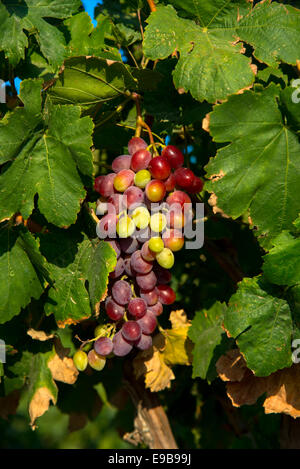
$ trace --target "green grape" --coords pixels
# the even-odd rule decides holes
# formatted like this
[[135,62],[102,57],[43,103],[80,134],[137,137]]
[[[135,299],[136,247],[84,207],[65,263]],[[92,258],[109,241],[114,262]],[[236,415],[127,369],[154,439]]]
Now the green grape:
[[136,227],[134,222],[130,217],[126,215],[122,215],[119,219],[117,223],[116,230],[120,238],[127,238],[131,236],[134,232]]
[[156,255],[156,260],[161,267],[168,269],[172,268],[174,264],[174,255],[172,251],[168,248],[164,248],[161,252]]
[[145,188],[148,183],[151,179],[151,174],[148,170],[144,169],[145,170],[141,170],[136,173],[134,179],[134,184],[138,187],[143,189],[144,188]]
[[159,253],[164,249],[164,241],[159,237],[152,237],[149,241],[148,247],[152,252]]
[[167,224],[167,221],[166,216],[159,212],[154,214],[153,214],[150,219],[150,227],[152,231],[158,233],[164,230]]
[[92,349],[88,354],[88,362],[90,366],[94,369],[98,371],[101,371],[104,367],[106,363],[106,358],[96,353],[94,349]]
[[145,229],[149,225],[150,219],[150,214],[147,208],[142,206],[141,206],[134,209],[131,216],[135,224],[138,229]]
[[84,371],[86,368],[88,364],[88,356],[84,351],[80,350],[76,351],[73,357],[73,360],[74,364],[79,371]]
[[101,325],[99,325],[95,328],[94,333],[94,337],[98,337],[102,332],[103,330],[103,326]]

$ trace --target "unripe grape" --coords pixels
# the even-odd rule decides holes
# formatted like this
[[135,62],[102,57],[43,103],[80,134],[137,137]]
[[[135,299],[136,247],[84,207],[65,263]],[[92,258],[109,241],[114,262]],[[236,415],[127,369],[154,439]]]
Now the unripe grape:
[[86,368],[88,364],[88,358],[87,354],[83,351],[81,350],[77,350],[74,355],[73,358],[73,360],[74,364],[79,371],[84,371]]
[[[128,170],[124,169],[125,170],[121,170],[118,174],[115,174],[114,180],[113,184],[115,189],[119,192],[125,192],[125,190],[133,184],[134,178],[134,172],[129,169]],[[105,182],[105,180],[102,184],[102,186]]]
[[152,231],[158,233],[164,230],[167,224],[167,220],[164,214],[163,214],[159,212],[154,214],[153,214],[150,219],[150,227]]
[[165,184],[161,181],[156,179],[152,179],[147,185],[145,189],[145,191],[146,195],[150,202],[160,202],[164,197],[166,193],[166,189]]
[[156,255],[156,260],[161,267],[168,269],[172,268],[174,264],[174,255],[172,251],[168,248],[164,248],[161,252]]
[[138,229],[144,229],[149,225],[150,219],[150,214],[147,208],[143,206],[141,206],[136,208],[132,211],[131,216],[135,224]]
[[98,371],[101,371],[105,366],[106,362],[106,358],[97,354],[95,350],[93,349],[89,351],[88,356],[88,362],[90,366],[94,369]]
[[132,236],[134,232],[136,227],[134,222],[129,216],[125,215],[121,215],[119,219],[118,220],[116,227],[117,234],[118,234],[120,238],[125,238],[130,237]]
[[138,187],[144,189],[148,183],[151,179],[151,174],[148,170],[144,169],[139,171],[135,174],[134,180],[134,184]]
[[155,253],[158,253],[162,251],[164,247],[164,242],[162,238],[158,237],[152,237],[149,241],[149,249]]
[[171,251],[175,252],[181,250],[184,245],[184,238],[179,230],[173,229],[169,230],[166,230],[163,235],[162,237],[164,244],[165,247],[171,249]]

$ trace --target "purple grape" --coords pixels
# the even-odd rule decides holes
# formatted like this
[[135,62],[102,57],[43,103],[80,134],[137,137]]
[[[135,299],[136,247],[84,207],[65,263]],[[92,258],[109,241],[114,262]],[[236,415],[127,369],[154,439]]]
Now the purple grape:
[[124,261],[122,258],[119,258],[115,267],[115,270],[109,274],[110,278],[115,279],[120,277],[123,273],[125,268]]
[[118,331],[113,338],[112,343],[113,341],[113,353],[117,356],[122,357],[127,355],[132,350],[133,346],[132,344],[125,340],[121,332],[122,331]]
[[125,202],[127,208],[129,209],[137,207],[142,204],[143,204],[144,198],[144,192],[139,188],[135,186],[130,186],[124,193],[124,204]]
[[157,283],[162,284],[167,284],[171,282],[172,276],[172,275],[169,270],[165,269],[162,267],[156,264],[154,269],[157,277]]
[[145,274],[149,273],[152,269],[153,267],[153,263],[144,260],[141,255],[141,250],[137,250],[132,254],[131,259],[131,266],[137,273],[141,274]]
[[129,313],[137,319],[141,318],[142,317],[146,314],[147,308],[147,304],[145,300],[141,298],[134,298],[132,299],[131,299],[128,305],[128,309]]
[[157,325],[156,315],[150,310],[148,309],[145,315],[140,319],[136,321],[140,326],[143,334],[150,335],[155,329]]
[[126,256],[124,260],[124,265],[125,271],[128,276],[133,277],[137,274],[136,273],[133,268],[132,270],[131,263],[131,256],[129,255],[130,256]]
[[116,215],[112,214],[107,214],[100,220],[96,227],[96,231],[97,235],[100,239],[104,239],[108,237],[112,238],[116,236],[116,226],[117,220]]
[[108,243],[113,248],[116,253],[117,257],[117,259],[119,258],[121,253],[121,249],[119,244],[118,241],[117,241],[113,239],[106,239],[104,242]]
[[149,291],[154,289],[155,286],[157,282],[157,280],[156,276],[153,271],[152,271],[147,274],[138,274],[136,277],[136,281],[139,287],[143,290]]
[[114,186],[114,179],[116,175],[115,173],[108,173],[103,179],[101,183],[101,192],[100,192],[102,196],[107,198],[108,197],[112,195],[112,194],[116,192]]
[[138,249],[139,245],[137,240],[136,239],[136,238],[129,237],[127,238],[120,238],[119,242],[121,250],[126,254],[131,254],[135,252]]
[[149,227],[144,228],[146,229],[142,229],[140,230],[136,229],[135,233],[135,237],[139,243],[145,243],[145,242],[150,240],[151,236],[151,231]]
[[148,306],[152,306],[155,305],[158,301],[158,295],[156,289],[154,289],[150,291],[145,291],[141,289],[140,292],[140,294],[141,298],[145,300],[145,301]]
[[126,281],[122,280],[119,280],[113,285],[112,290],[112,296],[115,301],[120,305],[124,305],[128,304],[130,300],[132,295],[132,291],[130,285]]
[[102,356],[106,356],[113,352],[113,343],[111,339],[107,337],[101,337],[95,341],[94,345],[94,349],[96,352],[98,354]]
[[146,149],[148,145],[147,144],[142,138],[138,137],[134,137],[129,141],[128,146],[128,152],[132,155],[139,150],[144,149]]
[[123,324],[121,331],[124,339],[128,341],[137,341],[141,336],[142,331],[141,326],[142,325],[139,325],[137,321],[128,321]]
[[149,306],[148,305],[148,310],[152,311],[156,316],[157,316],[161,315],[163,311],[163,307],[162,303],[158,301],[155,305]]
[[125,169],[130,169],[131,157],[130,155],[120,155],[113,160],[112,164],[112,168],[115,173],[117,173],[122,170]]
[[143,245],[141,249],[141,255],[144,260],[149,262],[154,261],[156,257],[156,253],[152,252],[149,248],[149,241],[146,241]]
[[123,198],[123,194],[115,193],[110,196],[107,201],[108,211],[108,213],[114,213],[118,215],[121,212],[126,208],[124,202]]
[[121,320],[119,319],[123,318],[125,312],[125,308],[122,306],[118,304],[110,297],[109,296],[106,300],[105,305],[105,309],[108,316],[111,320],[116,321]]
[[152,337],[149,335],[143,334],[142,333],[140,338],[136,343],[135,341],[135,346],[140,350],[145,350],[149,349],[152,345]]

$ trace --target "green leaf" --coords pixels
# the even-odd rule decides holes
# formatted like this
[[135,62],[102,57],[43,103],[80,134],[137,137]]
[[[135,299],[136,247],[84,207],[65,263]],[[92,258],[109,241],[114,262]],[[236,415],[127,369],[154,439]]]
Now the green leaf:
[[90,266],[88,271],[89,293],[93,309],[96,304],[102,299],[106,292],[108,283],[108,277],[109,273],[113,271],[115,267],[117,260],[115,252],[109,244],[102,241],[94,248],[91,258]]
[[199,2],[185,2],[180,0],[172,2],[183,9],[198,22],[179,17],[172,5],[158,6],[157,10],[150,15],[145,32],[144,47],[145,56],[153,60],[166,58],[176,51],[181,54],[174,72],[174,83],[176,87],[190,92],[194,98],[201,101],[205,99],[210,102],[222,99],[250,85],[254,80],[254,74],[250,66],[251,60],[244,55],[241,40],[250,44],[254,47],[254,54],[257,59],[274,67],[280,60],[294,65],[300,53],[300,46],[297,38],[300,25],[300,15],[299,11],[289,6],[285,6],[267,2],[260,3],[253,8],[246,1],[228,2],[224,0]]
[[1,24],[0,39],[0,50],[4,50],[6,56],[14,67],[25,55],[25,50],[28,46],[28,41],[27,36],[24,31],[34,35],[43,54],[52,65],[56,68],[62,63],[66,55],[65,50],[65,41],[63,33],[56,27],[43,18],[63,19],[69,17],[78,10],[81,4],[80,0],[70,0],[66,3],[58,0],[47,0],[43,2],[37,2],[34,0],[25,0],[13,4],[9,1],[2,1],[0,5],[0,20]]
[[290,307],[286,301],[275,296],[281,292],[267,285],[263,279],[258,277],[254,278],[245,278],[240,283],[237,292],[231,297],[228,308],[225,314],[224,327],[232,337],[236,338],[237,344],[247,363],[247,366],[258,376],[267,376],[279,369],[291,366],[292,362],[291,350],[292,322]]
[[0,294],[1,298],[0,311],[0,324],[4,323],[16,315],[30,302],[31,298],[38,299],[43,291],[44,281],[40,271],[44,272],[45,264],[44,260],[39,252],[38,244],[25,228],[21,227],[13,228],[6,223],[0,224]]
[[277,102],[281,89],[273,84],[260,92],[247,91],[240,95],[230,97],[226,103],[215,107],[210,116],[210,131],[215,141],[221,143],[232,142],[218,150],[216,157],[212,158],[206,167],[207,175],[212,181],[206,183],[206,189],[211,192],[215,192],[218,198],[218,206],[227,214],[234,218],[238,217],[249,210],[253,224],[256,228],[260,243],[267,248],[271,246],[271,241],[283,230],[288,230],[292,228],[292,222],[298,214],[300,203],[300,193],[298,187],[300,174],[299,157],[300,146],[298,137],[284,122]]
[[102,102],[108,101],[125,94],[128,89],[136,89],[136,82],[133,78],[128,68],[123,63],[114,61],[112,62],[99,57],[74,57],[65,61],[64,69],[55,85],[51,88],[50,93],[52,99],[55,103],[68,104],[77,104],[81,106],[90,106]]
[[22,82],[21,89],[21,98],[25,105],[25,108],[18,108],[0,123],[0,162],[12,160],[4,169],[0,177],[0,219],[9,218],[16,212],[21,212],[24,218],[28,218],[34,207],[34,195],[39,194],[38,206],[49,222],[53,223],[59,226],[65,226],[74,223],[80,207],[80,199],[84,199],[85,191],[79,171],[86,176],[92,177],[93,168],[90,148],[92,144],[91,134],[93,129],[93,124],[89,117],[80,118],[80,107],[72,106],[61,107],[48,105],[41,115],[41,80],[27,80]]
[[216,348],[221,342],[224,335],[224,331],[221,326],[224,318],[224,313],[227,305],[216,302],[209,310],[197,311],[190,327],[188,335],[195,345],[193,351],[193,378],[200,377],[206,379],[210,366],[215,364],[216,360],[214,354]]
[[300,238],[295,238],[287,232],[282,232],[273,242],[274,247],[270,251],[264,258],[263,270],[266,278],[272,283],[279,285],[285,285],[292,286],[300,283],[300,265],[299,261],[300,257]]
[[41,251],[48,261],[49,268],[54,284],[49,290],[47,302],[45,306],[46,315],[54,314],[57,322],[60,326],[75,323],[84,318],[89,317],[92,313],[91,304],[93,309],[97,302],[101,301],[106,292],[109,273],[114,269],[116,262],[116,256],[113,249],[106,243],[102,242],[98,244],[87,239],[83,239],[74,230],[62,231],[58,230],[50,234],[40,236],[41,246]]

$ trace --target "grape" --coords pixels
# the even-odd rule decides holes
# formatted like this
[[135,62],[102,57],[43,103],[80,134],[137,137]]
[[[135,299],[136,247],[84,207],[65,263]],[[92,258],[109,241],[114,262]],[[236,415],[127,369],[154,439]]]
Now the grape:
[[126,207],[130,209],[134,204],[139,205],[143,203],[144,201],[144,192],[139,188],[134,186],[130,186],[124,193],[124,201],[126,205]]
[[184,161],[184,156],[180,150],[176,147],[172,145],[169,145],[163,149],[162,154],[168,161],[171,167],[175,169],[176,169],[183,165]]
[[159,156],[152,158],[152,159],[149,164],[149,170],[151,174],[154,179],[159,179],[163,180],[168,178],[171,172],[171,167],[167,159],[163,156]]
[[148,145],[147,144],[142,138],[138,137],[134,137],[129,141],[128,146],[128,152],[129,152],[131,156],[139,150],[141,150],[146,149]]
[[161,181],[156,179],[152,179],[147,185],[145,189],[145,192],[147,197],[150,202],[160,202],[164,197],[166,193],[166,189],[165,184]]
[[152,252],[149,247],[149,241],[148,241],[144,243],[141,249],[141,255],[144,260],[150,262],[155,260],[156,254],[157,253]]
[[133,345],[126,340],[125,339],[122,334],[120,329],[114,336],[112,342],[113,340],[113,353],[117,356],[122,357],[127,355],[133,349]]
[[150,220],[150,214],[147,208],[143,206],[139,206],[141,207],[137,207],[132,211],[131,215],[137,228],[141,229],[145,229],[149,224]]
[[116,227],[117,234],[118,234],[120,238],[127,238],[132,236],[135,230],[135,225],[133,221],[129,216],[125,215],[120,215]]
[[152,158],[152,156],[150,152],[144,149],[140,150],[139,150],[133,154],[131,161],[131,168],[134,172],[138,172],[139,171],[147,168]]
[[122,251],[126,254],[131,254],[137,250],[139,246],[139,244],[136,238],[130,237],[126,238],[121,238],[119,241],[120,247]]
[[121,331],[124,339],[128,341],[135,341],[139,339],[141,335],[142,332],[141,327],[138,323],[138,321],[135,321],[132,320],[125,322],[122,327]]
[[98,371],[101,371],[104,367],[106,363],[106,358],[100,355],[93,349],[89,351],[88,356],[88,362],[90,366],[94,369]]
[[155,274],[157,277],[157,283],[160,284],[167,284],[171,282],[172,276],[172,275],[169,270],[166,269],[161,267],[162,266],[157,265],[156,267],[155,265]]
[[[139,243],[144,243],[150,239],[151,238],[151,234],[149,226],[144,229],[136,230],[135,235],[135,236]],[[150,218],[150,215],[149,216]]]
[[157,303],[151,306],[148,306],[148,310],[152,311],[156,316],[157,316],[161,315],[163,311],[163,307],[161,302],[159,300]]
[[123,273],[125,268],[124,261],[121,257],[117,260],[117,262],[114,271],[109,274],[110,278],[116,279],[116,278],[120,277]]
[[175,204],[179,204],[180,207],[183,208],[185,203],[186,205],[187,203],[191,204],[191,200],[190,197],[184,192],[179,190],[172,193],[167,197],[166,201],[168,205],[172,208],[172,205]]
[[101,175],[97,177],[96,176],[94,183],[94,190],[99,193],[100,193],[100,189],[101,185],[102,182],[105,177],[105,175]]
[[110,297],[109,296],[106,300],[105,305],[105,309],[108,316],[111,320],[116,321],[117,321],[123,318],[125,312],[125,308],[122,306],[118,304]]
[[164,305],[169,305],[173,303],[176,299],[176,295],[174,291],[170,286],[166,285],[159,285],[157,286],[158,296],[159,302],[160,302]]
[[116,194],[112,194],[108,199],[108,209],[109,213],[113,213],[118,214],[124,210],[126,208],[123,197],[123,194],[122,194],[114,193]]
[[143,334],[150,335],[155,329],[157,325],[156,315],[150,310],[148,309],[146,313],[142,318],[137,320],[136,322],[140,327]]
[[[140,188],[145,188],[147,184],[151,179],[151,174],[148,170],[144,169],[139,171],[135,174],[134,181],[135,185]],[[174,181],[175,183],[175,178]]]
[[114,193],[115,191],[114,186],[114,182],[116,175],[115,173],[109,173],[108,175],[104,176],[99,185],[98,192],[104,197],[108,197]]
[[[125,190],[133,184],[134,178],[134,172],[129,169],[123,169],[125,170],[121,170],[118,174],[115,174],[114,180],[113,184],[115,189],[119,192],[125,192]],[[104,183],[103,181],[102,186]]]
[[146,301],[147,306],[152,306],[156,304],[158,300],[158,295],[156,289],[154,289],[150,291],[145,291],[141,289],[140,290],[140,295],[142,299]]
[[111,339],[107,337],[101,337],[97,339],[94,344],[94,349],[96,353],[102,356],[106,356],[112,353],[113,349],[113,343]]
[[164,244],[164,246],[174,252],[178,251],[183,248],[184,244],[184,238],[179,230],[173,229],[169,230],[167,230],[163,233],[162,237]]
[[136,273],[133,268],[132,270],[131,263],[131,256],[127,256],[124,260],[124,265],[125,271],[128,276],[133,277],[137,274]]
[[165,216],[165,215],[160,212],[153,214],[150,219],[150,227],[153,232],[158,233],[164,230],[167,224],[167,220]]
[[135,346],[140,350],[145,350],[149,349],[152,345],[152,338],[150,335],[142,334],[139,340],[135,342]]
[[112,168],[115,173],[117,173],[124,169],[130,169],[131,160],[131,156],[129,155],[120,155],[113,160],[112,164]]
[[132,254],[131,259],[131,266],[135,271],[136,272],[140,274],[145,274],[149,273],[152,269],[154,265],[150,262],[144,260],[141,255],[141,250],[137,250]]
[[167,179],[164,182],[166,189],[167,192],[170,192],[174,190],[175,186],[175,177],[173,173],[171,173]]
[[74,355],[73,358],[73,360],[74,364],[79,371],[83,371],[87,368],[88,362],[88,358],[87,354],[83,351],[81,350],[77,350]]
[[115,237],[116,233],[116,227],[117,219],[116,215],[112,214],[107,214],[100,220],[96,227],[96,231],[97,235],[100,239],[104,239],[107,237]]
[[148,291],[153,290],[157,282],[157,280],[156,276],[153,271],[152,271],[147,274],[137,274],[136,277],[136,281],[139,287],[144,290]]
[[156,260],[161,267],[168,269],[172,268],[174,264],[174,255],[172,251],[168,248],[164,248],[161,252],[156,255]]
[[123,305],[123,306],[128,304],[130,300],[132,295],[132,291],[130,285],[126,281],[122,280],[119,280],[113,285],[112,290],[112,297],[119,305]]
[[131,315],[138,319],[142,317],[146,313],[147,309],[147,304],[145,300],[141,298],[135,298],[131,299],[128,305],[128,310]]
[[[177,229],[177,230],[181,230],[184,226],[186,222],[186,218],[184,214],[181,209],[175,208],[175,205],[172,205],[170,210],[167,215],[167,223],[169,227]],[[176,203],[177,207],[179,206]]]
[[163,250],[164,246],[164,242],[162,238],[158,237],[152,237],[149,241],[149,248],[152,252],[157,253],[161,252]]
[[194,173],[190,170],[191,169],[181,167],[181,168],[176,169],[174,173],[176,185],[177,186],[184,189],[189,190],[193,185],[195,177]]
[[120,244],[114,239],[106,239],[104,242],[109,244],[116,253],[118,259],[120,257],[121,251]]

